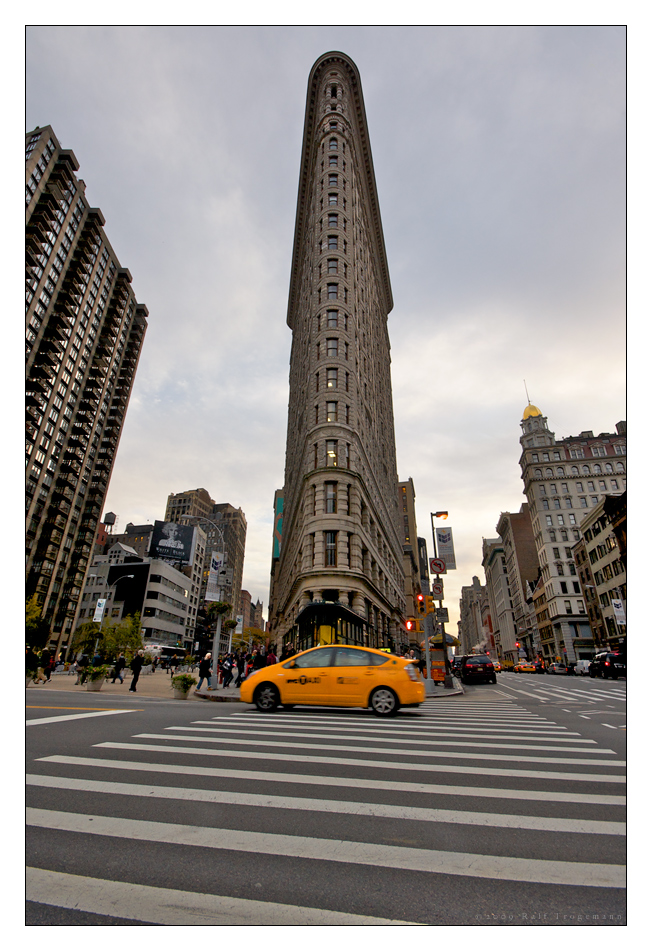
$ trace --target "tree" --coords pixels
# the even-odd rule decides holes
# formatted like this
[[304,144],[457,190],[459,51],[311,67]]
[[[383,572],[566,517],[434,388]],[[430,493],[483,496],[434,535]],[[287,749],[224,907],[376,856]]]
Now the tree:
[[73,635],[70,646],[73,655],[82,652],[87,654],[93,652],[100,633],[100,628],[98,622],[86,621],[78,625]]
[[50,636],[50,626],[47,620],[42,617],[41,610],[37,595],[33,595],[26,603],[26,645],[36,650],[40,650],[44,648]]
[[135,653],[143,646],[141,630],[141,616],[138,611],[134,616],[129,615],[117,623],[106,626],[102,633],[101,646],[102,652],[106,660],[113,660],[121,653]]

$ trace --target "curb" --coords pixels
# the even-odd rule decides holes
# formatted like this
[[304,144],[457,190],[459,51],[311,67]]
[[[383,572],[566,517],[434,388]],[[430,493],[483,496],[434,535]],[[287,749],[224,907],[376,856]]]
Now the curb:
[[209,700],[215,702],[223,702],[240,703],[241,701],[239,696],[226,695],[225,696],[216,692],[205,693],[195,690],[193,696],[202,699]]

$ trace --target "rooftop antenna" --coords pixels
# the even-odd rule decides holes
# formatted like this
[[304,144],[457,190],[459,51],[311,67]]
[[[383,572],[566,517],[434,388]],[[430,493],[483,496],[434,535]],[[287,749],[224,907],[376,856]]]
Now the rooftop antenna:
[[523,380],[526,393],[527,401],[528,399],[528,404],[530,404],[530,400],[527,388],[526,382],[527,381]]

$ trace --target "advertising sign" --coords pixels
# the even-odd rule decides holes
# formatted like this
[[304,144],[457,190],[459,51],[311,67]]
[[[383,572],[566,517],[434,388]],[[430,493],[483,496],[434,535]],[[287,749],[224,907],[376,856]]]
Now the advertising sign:
[[624,604],[622,600],[618,600],[612,599],[612,606],[614,613],[615,620],[618,625],[626,625],[626,617],[625,613]]
[[220,578],[224,568],[224,556],[222,552],[217,552],[213,551],[211,556],[209,572],[205,597],[205,601],[220,601],[219,593]]
[[243,634],[243,619],[244,619],[242,615],[236,615],[236,622],[235,634]]
[[283,511],[283,504],[284,500],[281,489],[275,493],[274,508],[273,548],[273,559],[279,558],[281,549],[282,537]]
[[102,622],[103,617],[107,599],[97,599],[96,607],[93,619],[94,622]]
[[186,565],[192,564],[194,552],[195,530],[193,526],[155,520],[150,547],[149,556]]
[[455,557],[452,530],[450,527],[442,528],[435,528],[436,538],[437,554],[445,563],[448,570],[452,570],[456,569]]

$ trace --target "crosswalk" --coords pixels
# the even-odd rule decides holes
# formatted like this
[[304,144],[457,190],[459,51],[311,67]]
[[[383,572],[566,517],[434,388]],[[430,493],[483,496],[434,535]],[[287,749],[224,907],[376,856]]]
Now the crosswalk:
[[[414,925],[440,923],[433,893],[451,908],[455,893],[472,881],[481,906],[489,895],[512,915],[544,885],[548,895],[618,907],[624,885],[624,763],[615,752],[509,700],[426,701],[420,709],[383,722],[359,711],[298,708],[271,716],[236,707],[230,715],[200,716],[190,722],[140,730],[121,740],[106,738],[76,755],[67,748],[35,759],[28,777],[28,824],[39,848],[28,849],[27,899],[42,905],[107,916],[126,923],[260,925]],[[96,861],[76,859],[82,842],[97,855]]]
[[563,683],[549,680],[552,678],[526,677],[515,675],[508,678],[504,685],[507,692],[501,689],[501,694],[508,697],[510,693],[534,698],[546,702],[562,700],[586,703],[587,701],[612,702],[624,705],[627,701],[626,688],[615,684],[607,686],[591,682],[583,685],[576,684],[576,678],[562,678]]

